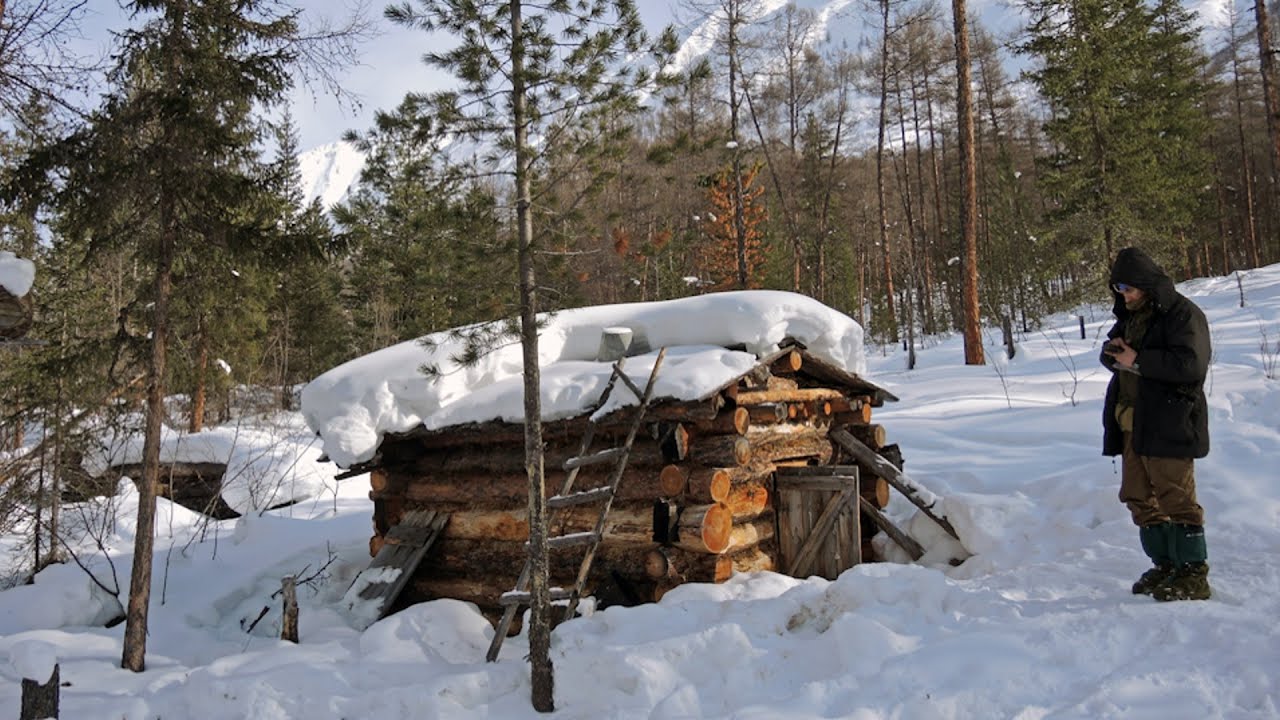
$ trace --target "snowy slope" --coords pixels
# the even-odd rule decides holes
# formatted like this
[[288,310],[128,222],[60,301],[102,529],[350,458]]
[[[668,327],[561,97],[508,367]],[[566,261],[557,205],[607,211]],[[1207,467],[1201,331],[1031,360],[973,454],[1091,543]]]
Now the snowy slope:
[[351,144],[344,141],[339,141],[317,147],[299,154],[298,161],[301,178],[300,182],[304,198],[304,204],[310,204],[313,199],[319,199],[323,207],[327,209],[344,200],[358,179],[365,162],[363,154]]
[[[869,374],[903,400],[875,412],[905,453],[907,473],[940,495],[971,556],[963,565],[864,564],[831,581],[762,573],[738,576],[724,585],[683,585],[654,605],[608,609],[563,625],[553,634],[557,718],[858,718],[1273,719],[1280,716],[1280,491],[1273,466],[1280,451],[1280,380],[1275,379],[1280,335],[1280,265],[1244,274],[1244,308],[1234,278],[1202,279],[1179,286],[1208,313],[1215,349],[1208,390],[1213,451],[1197,465],[1215,595],[1211,601],[1162,604],[1129,594],[1129,585],[1147,565],[1126,512],[1117,500],[1118,471],[1100,452],[1102,394],[1107,374],[1098,366],[1099,339],[1110,321],[1101,305],[1082,309],[1088,330],[1080,340],[1075,317],[1066,316],[1020,339],[1015,360],[981,367],[964,367],[960,338],[931,339],[911,372],[896,349],[870,349]],[[482,662],[492,629],[471,606],[448,600],[417,605],[358,633],[339,609],[339,597],[368,556],[368,480],[356,477],[326,495],[284,510],[212,525],[161,501],[147,673],[119,670],[123,626],[95,628],[116,601],[72,565],[48,569],[32,584],[0,592],[0,715],[16,715],[21,671],[40,672],[54,656],[62,662],[62,710],[66,718],[311,718],[532,718],[525,637],[510,638],[496,664]],[[301,645],[277,641],[278,601],[270,597],[286,573],[314,573],[334,553],[322,582],[301,592]],[[104,538],[120,582],[127,582],[135,501],[126,491]],[[936,533],[897,497],[888,510],[928,543]],[[110,588],[113,575],[100,554],[82,546],[83,556]],[[987,357],[999,359],[998,337],[990,337]],[[269,609],[250,634],[244,630],[265,608]],[[19,536],[4,536],[0,546],[13,548]]]

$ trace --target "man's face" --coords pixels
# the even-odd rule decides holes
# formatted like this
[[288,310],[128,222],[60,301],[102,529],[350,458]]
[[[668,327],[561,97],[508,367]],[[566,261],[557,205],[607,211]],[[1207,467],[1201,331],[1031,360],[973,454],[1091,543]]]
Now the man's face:
[[1122,295],[1127,308],[1132,309],[1140,307],[1145,297],[1144,291],[1134,286],[1121,283],[1117,283],[1113,288]]

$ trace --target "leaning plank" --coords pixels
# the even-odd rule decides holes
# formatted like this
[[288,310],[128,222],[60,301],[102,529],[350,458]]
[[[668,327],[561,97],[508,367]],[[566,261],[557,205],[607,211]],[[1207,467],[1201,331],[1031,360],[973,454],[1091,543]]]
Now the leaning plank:
[[872,467],[876,475],[883,478],[899,491],[928,517],[934,521],[955,539],[959,540],[957,532],[945,517],[938,515],[931,509],[938,499],[935,495],[913,480],[909,478],[891,463],[846,431],[841,429],[832,429],[829,434],[830,439],[852,454],[858,460]]
[[873,521],[883,531],[901,547],[911,555],[913,560],[918,560],[926,553],[921,545],[900,529],[886,516],[869,501],[859,496],[859,503],[861,508]]
[[366,604],[376,606],[376,612],[360,612],[357,620],[370,624],[385,616],[448,521],[450,515],[430,510],[406,512],[400,522],[387,533],[384,543],[367,569],[354,580],[345,600],[349,611]]

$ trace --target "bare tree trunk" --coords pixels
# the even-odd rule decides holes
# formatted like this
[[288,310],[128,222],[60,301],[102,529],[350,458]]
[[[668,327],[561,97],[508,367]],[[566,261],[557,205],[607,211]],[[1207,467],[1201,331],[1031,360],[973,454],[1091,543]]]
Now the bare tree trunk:
[[966,0],[953,0],[953,7],[957,73],[957,107],[962,184],[962,199],[960,211],[960,221],[964,245],[963,326],[965,361],[967,365],[985,365],[984,351],[981,340],[978,289],[979,274],[977,263],[977,190],[974,123],[971,90],[970,48],[966,14]]
[[884,160],[886,139],[889,60],[889,0],[880,0],[882,13],[882,43],[880,57],[881,61],[878,134],[876,158],[876,174],[879,228],[878,232],[882,253],[882,268],[884,277],[886,301],[891,333],[891,340],[895,345],[899,340],[899,328],[896,314],[890,245],[888,229],[887,204],[885,182],[885,164]]
[[531,203],[530,150],[528,146],[524,65],[524,44],[521,0],[510,0],[512,111],[514,139],[517,225],[521,306],[521,336],[523,367],[525,467],[529,485],[528,506],[530,534],[529,538],[531,615],[528,633],[531,669],[531,697],[533,708],[539,712],[554,712],[554,676],[550,655],[551,609],[549,589],[548,539],[540,395],[540,369],[538,356],[536,274],[533,260]]
[[739,130],[739,119],[738,74],[740,70],[737,60],[738,46],[738,28],[741,21],[741,8],[737,2],[730,2],[727,7],[728,41],[730,127],[732,150],[732,168],[734,179],[734,215],[733,219],[735,231],[738,289],[748,288],[748,273],[746,253],[746,238],[744,197]]
[[169,304],[172,286],[172,271],[176,226],[172,198],[165,197],[161,211],[162,227],[156,270],[150,367],[148,373],[142,478],[138,485],[139,495],[133,559],[124,633],[122,667],[137,672],[144,672],[148,614],[151,584],[157,487],[160,473],[159,461],[162,419],[164,415],[165,377],[167,361],[167,340]]
[[1280,101],[1275,84],[1275,62],[1266,0],[1257,0],[1254,4],[1259,50],[1260,68],[1266,112],[1266,122],[1271,144],[1272,171],[1269,175],[1274,192],[1276,173],[1280,166]]
[[207,399],[207,374],[209,350],[209,342],[205,315],[201,313],[197,321],[197,356],[194,370],[195,374],[195,386],[192,396],[188,428],[190,432],[195,433],[202,431]]
[[[1257,268],[1261,265],[1258,248],[1253,189],[1253,179],[1246,141],[1244,126],[1243,96],[1237,46],[1235,40],[1235,27],[1233,22],[1230,27],[1231,33],[1231,55],[1233,79],[1233,91],[1235,100],[1237,132],[1240,155],[1242,182],[1246,195],[1246,230],[1245,239],[1252,266]],[[1261,3],[1266,0],[1257,0]]]

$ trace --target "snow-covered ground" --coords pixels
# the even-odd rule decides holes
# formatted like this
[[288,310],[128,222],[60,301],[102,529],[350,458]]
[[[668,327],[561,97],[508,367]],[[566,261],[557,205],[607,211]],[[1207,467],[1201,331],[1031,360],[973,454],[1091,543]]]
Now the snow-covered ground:
[[[1147,564],[1118,493],[1118,467],[1099,453],[1102,396],[1107,376],[1096,361],[1108,311],[1086,307],[1086,339],[1070,315],[1022,338],[1014,361],[1002,361],[996,336],[990,338],[987,367],[965,367],[959,338],[931,341],[909,373],[900,354],[868,348],[868,376],[902,399],[875,412],[904,452],[908,474],[944,498],[944,507],[972,555],[963,565],[864,564],[831,581],[764,573],[738,576],[723,585],[682,585],[654,605],[610,609],[564,624],[553,634],[557,717],[576,718],[1265,718],[1280,718],[1280,491],[1274,469],[1280,446],[1280,265],[1244,274],[1245,308],[1234,278],[1202,279],[1179,286],[1209,314],[1215,355],[1208,385],[1213,451],[1197,465],[1215,595],[1211,601],[1162,604],[1129,594],[1129,586]],[[349,479],[289,508],[213,524],[161,500],[146,673],[119,670],[123,627],[94,627],[116,608],[116,600],[73,565],[49,568],[32,584],[0,592],[0,716],[17,714],[20,671],[36,672],[55,657],[61,662],[63,718],[532,718],[524,637],[508,639],[496,664],[482,661],[492,629],[470,606],[450,600],[421,604],[357,632],[338,607],[352,577],[367,563],[370,509],[366,478]],[[101,534],[115,570],[86,547],[84,557],[109,589],[127,582],[136,500],[123,482],[114,522]],[[301,590],[301,644],[277,641],[280,577],[321,573]],[[889,509],[928,544],[939,534],[897,497]]]

